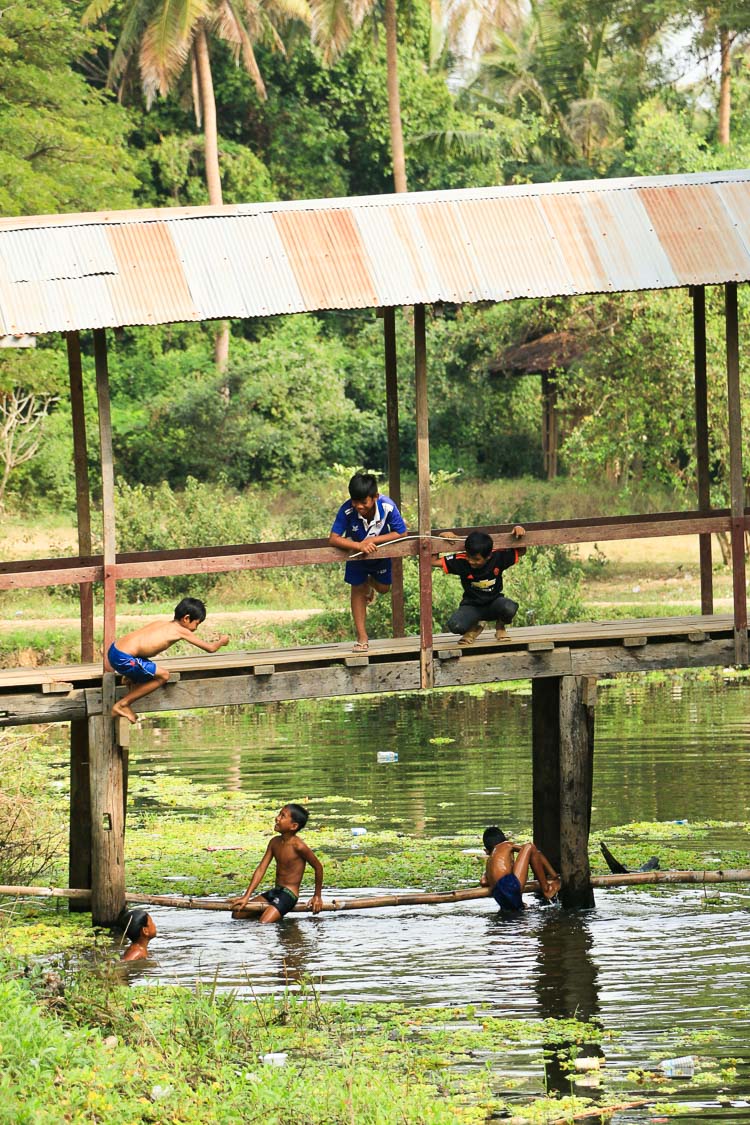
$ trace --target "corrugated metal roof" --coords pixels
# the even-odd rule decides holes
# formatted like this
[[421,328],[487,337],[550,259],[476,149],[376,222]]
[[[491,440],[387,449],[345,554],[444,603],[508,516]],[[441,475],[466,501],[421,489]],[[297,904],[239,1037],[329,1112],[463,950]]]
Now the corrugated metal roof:
[[750,280],[750,170],[691,175],[575,182],[325,200],[0,219],[0,333],[29,333],[125,325],[275,315],[295,312],[437,302],[467,303],[583,293],[625,291]]

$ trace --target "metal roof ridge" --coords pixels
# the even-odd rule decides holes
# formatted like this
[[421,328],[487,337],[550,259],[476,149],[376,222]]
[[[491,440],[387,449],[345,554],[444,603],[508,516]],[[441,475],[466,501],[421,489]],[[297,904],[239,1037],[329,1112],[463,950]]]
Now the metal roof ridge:
[[667,176],[627,177],[490,186],[483,188],[470,188],[370,195],[191,207],[172,207],[74,213],[61,213],[57,215],[0,217],[0,234],[14,231],[72,226],[145,224],[158,222],[169,223],[199,219],[251,217],[289,211],[353,210],[359,208],[426,205],[432,203],[444,203],[558,195],[600,194],[619,191],[715,185],[725,183],[750,181],[750,169],[732,169]]

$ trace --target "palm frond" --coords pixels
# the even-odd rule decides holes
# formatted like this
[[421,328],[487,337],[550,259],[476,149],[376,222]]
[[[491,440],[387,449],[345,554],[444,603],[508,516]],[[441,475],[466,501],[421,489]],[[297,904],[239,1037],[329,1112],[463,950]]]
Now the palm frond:
[[310,0],[311,20],[311,34],[313,42],[321,48],[323,61],[327,66],[333,63],[343,51],[350,39],[356,27],[350,4],[343,0]]
[[116,0],[91,0],[80,19],[84,27],[95,23],[110,11]]
[[246,2],[239,5],[230,0],[222,0],[217,11],[217,18],[214,25],[219,35],[231,45],[236,59],[241,58],[245,69],[251,78],[260,99],[266,101],[267,91],[256,58],[253,45],[253,38],[259,38],[257,32],[251,37],[246,21],[249,14],[256,16],[257,12],[249,13],[250,5]]

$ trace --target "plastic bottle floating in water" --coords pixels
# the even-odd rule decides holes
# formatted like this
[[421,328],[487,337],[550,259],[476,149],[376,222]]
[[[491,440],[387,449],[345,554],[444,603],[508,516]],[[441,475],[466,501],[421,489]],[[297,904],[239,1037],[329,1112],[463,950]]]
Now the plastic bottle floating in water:
[[683,1056],[665,1060],[660,1063],[660,1068],[666,1077],[693,1077],[695,1070],[695,1061],[693,1056]]
[[352,836],[363,836],[367,834],[367,830],[363,827],[352,827],[350,830]]
[[398,762],[398,753],[393,751],[379,751],[377,754],[377,763],[393,763]]

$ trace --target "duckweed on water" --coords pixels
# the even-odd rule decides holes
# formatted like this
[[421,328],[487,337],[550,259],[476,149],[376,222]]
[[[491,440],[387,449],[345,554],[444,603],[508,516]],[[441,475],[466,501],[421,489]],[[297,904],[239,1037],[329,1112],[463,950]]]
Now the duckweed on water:
[[[538,1049],[556,1039],[569,1044],[603,1038],[600,1031],[578,1021],[502,1020],[476,1009],[440,1009],[438,1026],[433,1012],[391,1004],[323,1004],[308,983],[299,994],[288,993],[248,1003],[199,983],[194,990],[176,988],[130,989],[123,987],[118,968],[104,961],[87,973],[60,970],[52,990],[45,970],[0,962],[0,1001],[5,1017],[0,1029],[2,1059],[0,1122],[106,1121],[108,1125],[145,1122],[226,1123],[259,1121],[318,1125],[348,1121],[388,1125],[392,1122],[472,1123],[509,1112],[499,1073],[473,1055],[500,1057],[513,1049]],[[589,1104],[588,1099],[514,1099],[514,1112],[535,1123],[556,1120]],[[286,1066],[264,1066],[261,1060],[267,1054],[285,1054]]]

